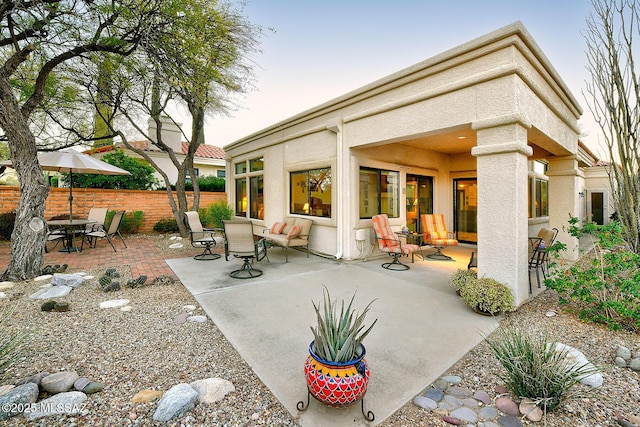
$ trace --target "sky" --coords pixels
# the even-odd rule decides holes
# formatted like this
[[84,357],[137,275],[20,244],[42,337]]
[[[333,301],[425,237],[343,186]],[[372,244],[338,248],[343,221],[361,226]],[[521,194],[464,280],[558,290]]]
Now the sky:
[[206,120],[205,139],[207,144],[223,146],[292,116],[516,21],[521,21],[552,64],[583,109],[583,116],[579,122],[582,133],[581,139],[597,156],[604,157],[604,152],[597,124],[592,119],[583,93],[586,81],[590,79],[586,64],[584,32],[586,28],[586,19],[592,9],[591,0],[456,0],[397,0],[393,1],[335,0],[312,1],[308,0],[248,0],[244,10],[246,17],[253,23],[266,29],[260,43],[261,53],[254,54],[255,90],[237,99],[238,108],[227,117],[218,115]]

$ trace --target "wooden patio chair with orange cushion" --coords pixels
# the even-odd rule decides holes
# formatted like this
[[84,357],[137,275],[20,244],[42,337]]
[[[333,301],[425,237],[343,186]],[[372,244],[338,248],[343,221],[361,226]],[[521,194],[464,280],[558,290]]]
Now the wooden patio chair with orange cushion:
[[437,249],[435,253],[427,255],[428,258],[439,260],[450,260],[453,259],[442,252],[442,248],[449,246],[458,246],[458,241],[453,237],[453,233],[447,231],[443,214],[421,214],[421,220],[422,230],[425,234],[425,243],[430,245]]
[[403,255],[408,255],[420,250],[419,245],[402,243],[398,235],[395,234],[391,228],[386,214],[372,216],[372,222],[376,235],[378,246],[380,251],[388,253],[393,258],[392,262],[382,264],[383,268],[391,270],[406,270],[410,268],[409,266],[400,262],[399,257]]

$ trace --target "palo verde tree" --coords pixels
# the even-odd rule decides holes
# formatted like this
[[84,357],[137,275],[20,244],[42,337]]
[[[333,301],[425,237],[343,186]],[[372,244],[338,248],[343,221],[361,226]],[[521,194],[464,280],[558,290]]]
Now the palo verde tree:
[[33,119],[43,107],[51,93],[65,88],[56,85],[55,72],[63,63],[98,52],[108,52],[118,56],[133,53],[151,29],[161,23],[156,13],[163,0],[50,0],[12,1],[8,0],[0,3],[0,89],[0,124],[9,146],[11,160],[19,178],[21,195],[17,210],[14,231],[12,235],[11,260],[3,275],[5,279],[25,279],[41,273],[46,232],[44,218],[44,209],[48,191],[43,172],[37,160],[38,144],[33,129]]
[[585,34],[587,45],[587,67],[591,75],[591,81],[587,85],[587,103],[602,131],[610,160],[608,171],[614,194],[615,209],[624,228],[624,237],[633,252],[640,253],[640,147],[639,143],[640,107],[640,82],[635,65],[634,50],[634,37],[640,36],[639,3],[634,0],[592,0],[594,10],[587,20],[587,30]]
[[[166,24],[145,38],[136,54],[123,59],[114,72],[111,80],[113,87],[113,110],[124,118],[158,148],[167,154],[178,173],[174,191],[167,175],[146,152],[130,142],[123,131],[114,127],[112,132],[119,136],[125,146],[147,160],[163,178],[171,207],[182,236],[188,236],[188,231],[183,220],[185,211],[199,208],[199,191],[197,180],[194,180],[194,198],[192,207],[188,205],[185,188],[187,172],[194,177],[193,160],[197,149],[204,141],[204,125],[206,115],[212,113],[226,113],[231,107],[230,94],[246,91],[253,77],[252,70],[249,64],[249,54],[256,52],[257,38],[261,33],[261,28],[250,23],[243,17],[241,6],[209,0],[181,0],[164,3],[161,9]],[[176,124],[175,120],[169,115],[169,107],[176,104],[186,107],[191,119],[191,138],[182,135],[187,142],[187,152],[179,155],[162,139],[162,127],[167,119]],[[156,135],[148,135],[147,127],[141,125],[140,117],[149,117],[156,123]],[[87,88],[89,93],[96,93],[91,88]],[[94,77],[89,81],[99,81]]]

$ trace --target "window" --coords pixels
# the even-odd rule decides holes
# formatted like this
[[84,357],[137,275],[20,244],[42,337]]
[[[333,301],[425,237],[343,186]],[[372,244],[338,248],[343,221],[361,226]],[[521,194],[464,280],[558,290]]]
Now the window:
[[224,170],[217,170],[216,172],[216,176],[219,178],[225,178],[226,176],[226,171]]
[[[190,172],[188,169],[186,172],[186,180],[191,180],[191,177]],[[194,171],[196,178],[199,176],[199,170],[198,168],[194,168]]]
[[546,175],[544,175],[547,169],[547,164],[537,161],[533,161],[533,172],[528,179],[528,218],[539,217],[545,217],[549,215],[548,194],[548,179]]
[[399,215],[399,172],[366,168],[360,168],[360,192],[359,196],[360,214],[360,218],[370,218],[374,215],[382,213],[386,213],[390,218],[397,218]]
[[[235,178],[235,215],[258,219],[264,219],[264,179],[263,175],[264,163],[264,159],[262,158],[251,159],[247,161],[239,162],[234,164]],[[224,177],[224,171],[218,171],[223,173]]]
[[291,213],[305,215],[324,217],[331,217],[331,202],[332,198],[331,179],[331,168],[321,168],[309,170],[298,171],[290,173],[290,207]]

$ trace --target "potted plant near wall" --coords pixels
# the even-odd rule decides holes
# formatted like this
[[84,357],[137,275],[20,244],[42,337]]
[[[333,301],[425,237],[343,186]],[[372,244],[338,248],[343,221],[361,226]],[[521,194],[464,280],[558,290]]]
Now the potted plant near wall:
[[459,296],[461,292],[461,288],[465,286],[469,282],[477,280],[477,271],[470,269],[465,270],[459,269],[450,276],[449,283],[454,289]]
[[464,285],[460,288],[460,295],[463,301],[476,312],[487,315],[495,315],[514,310],[513,297],[510,288],[494,279],[484,277],[473,280],[466,281]]
[[373,301],[368,304],[360,314],[353,309],[355,292],[346,306],[343,299],[340,304],[331,298],[326,286],[323,291],[323,301],[317,305],[313,303],[317,319],[317,325],[311,328],[314,338],[309,347],[309,355],[304,365],[308,393],[306,407],[303,401],[298,402],[297,408],[305,411],[309,403],[309,395],[330,407],[342,407],[350,405],[360,400],[362,404],[362,412],[368,421],[373,421],[374,415],[370,410],[365,414],[362,399],[367,390],[370,374],[368,365],[364,358],[366,351],[362,341],[369,334],[378,319],[366,328],[365,319]]

